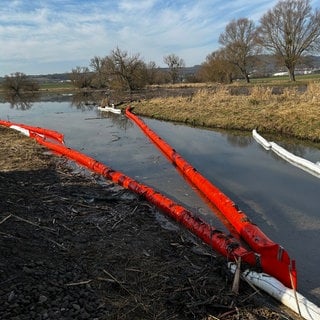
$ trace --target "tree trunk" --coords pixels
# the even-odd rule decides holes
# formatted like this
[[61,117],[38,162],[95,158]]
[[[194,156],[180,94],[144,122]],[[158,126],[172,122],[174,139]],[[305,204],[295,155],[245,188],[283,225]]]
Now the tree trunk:
[[288,68],[287,66],[290,80],[291,81],[295,82],[296,81],[295,76],[295,67],[293,66],[289,66]]
[[295,81],[295,77],[294,70],[289,70],[289,73],[290,81],[294,81],[293,82]]

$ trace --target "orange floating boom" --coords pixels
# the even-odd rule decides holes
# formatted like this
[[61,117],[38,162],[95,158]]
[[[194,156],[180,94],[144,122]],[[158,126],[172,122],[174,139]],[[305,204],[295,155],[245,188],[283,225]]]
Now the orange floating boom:
[[[260,260],[258,255],[241,246],[239,242],[235,238],[230,235],[226,235],[221,232],[194,215],[189,211],[172,200],[161,194],[149,187],[140,183],[118,171],[112,169],[90,157],[68,147],[62,144],[53,143],[34,131],[32,131],[33,127],[28,126],[29,136],[36,140],[40,144],[46,147],[56,153],[64,156],[91,170],[145,198],[148,201],[166,213],[180,223],[210,246],[216,251],[225,256],[230,260],[234,261],[241,257],[241,260],[260,269]],[[19,130],[18,125],[9,125],[9,127]]]
[[7,126],[5,127],[10,127],[14,126],[22,128],[28,130],[30,134],[30,136],[34,135],[34,133],[42,135],[47,138],[49,138],[55,140],[60,143],[64,143],[64,135],[56,131],[39,127],[36,127],[23,124],[16,123],[8,121],[0,120],[0,125]]
[[137,124],[141,129],[150,139],[171,161],[189,180],[199,190],[206,196],[208,200],[214,204],[222,213],[239,234],[255,252],[259,253],[261,257],[261,264],[264,272],[273,276],[283,283],[286,287],[297,289],[297,277],[295,261],[291,260],[287,252],[278,244],[269,239],[258,227],[251,222],[244,212],[238,209],[235,203],[204,177],[175,151],[169,144],[162,139],[144,123],[145,122],[131,112],[132,108],[128,107],[125,112],[126,116]]
[[184,225],[217,251],[226,256],[233,259],[241,256],[243,261],[255,266],[261,266],[263,271],[275,277],[287,286],[291,287],[296,285],[296,275],[294,261],[291,266],[291,278],[289,273],[283,271],[283,259],[279,256],[276,260],[261,254],[257,255],[240,246],[232,237],[223,235],[221,232],[210,226],[199,218],[193,216],[191,212],[176,204],[171,200],[156,192],[151,188],[143,185],[128,177],[119,172],[114,171],[93,159],[77,151],[70,149],[63,145],[50,142],[45,138],[63,137],[63,135],[55,131],[32,126],[22,125],[0,120],[0,124],[3,124],[9,127],[21,127],[29,131],[29,136],[35,139],[39,143],[56,152],[76,161],[80,164],[131,190],[136,193],[145,197],[148,201],[152,203]]
[[183,225],[189,230],[195,234],[207,244],[211,246],[216,251],[232,260],[241,257],[244,262],[254,266],[259,267],[260,258],[255,253],[242,247],[236,239],[230,235],[225,235],[220,231],[211,226],[198,217],[194,216],[191,212],[150,187],[142,184],[118,171],[112,169],[90,157],[68,147],[50,142],[37,135],[34,139],[41,144],[53,151],[75,161],[85,167],[122,186],[145,198],[148,201]]

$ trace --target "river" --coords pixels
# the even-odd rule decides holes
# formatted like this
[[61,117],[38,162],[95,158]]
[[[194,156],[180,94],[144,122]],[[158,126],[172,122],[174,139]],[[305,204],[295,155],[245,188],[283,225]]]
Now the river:
[[[256,224],[274,241],[282,245],[296,261],[298,272],[298,291],[319,306],[320,302],[320,275],[319,271],[320,257],[318,250],[320,243],[320,211],[318,205],[320,192],[320,179],[288,163],[273,153],[262,148],[252,137],[251,133],[240,133],[202,129],[144,118],[144,121],[190,163],[235,202],[246,215]],[[4,102],[0,103],[0,119],[50,128],[59,131],[65,135],[65,143],[70,147],[83,152],[108,165],[165,194],[221,229],[226,229],[211,209],[199,195],[177,172],[174,168],[134,124],[123,115],[99,112],[93,105],[72,104],[72,97],[66,95],[56,99],[34,102],[27,106],[13,105]],[[307,145],[294,140],[282,140],[273,136],[273,140],[295,154],[314,162],[320,161],[320,145]]]

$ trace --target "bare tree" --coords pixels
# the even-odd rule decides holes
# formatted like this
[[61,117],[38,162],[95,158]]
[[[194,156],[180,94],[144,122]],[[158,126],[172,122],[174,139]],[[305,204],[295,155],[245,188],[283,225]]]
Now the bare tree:
[[174,54],[170,54],[170,55],[164,57],[163,60],[168,66],[169,68],[169,72],[171,79],[172,83],[174,83],[178,81],[180,74],[181,69],[184,67],[185,67],[185,63],[183,59]]
[[295,82],[295,69],[297,64],[305,53],[311,53],[320,48],[320,11],[316,9],[313,13],[309,0],[284,0],[277,3],[275,7],[262,16],[258,30],[259,34],[259,40],[262,46],[268,51],[273,53],[288,69],[290,80]]
[[202,64],[198,72],[197,76],[203,81],[216,82],[227,83],[231,83],[233,80],[233,78],[237,72],[236,68],[235,68],[234,64],[230,63],[226,57],[226,53],[224,49],[220,49],[220,50],[213,52],[206,57],[206,61]]
[[155,62],[154,61],[150,61],[146,66],[146,69],[147,83],[151,85],[156,83],[157,81],[157,77],[159,70],[159,69]]
[[225,31],[220,35],[219,39],[219,43],[224,46],[225,56],[228,61],[236,66],[239,70],[248,83],[250,82],[249,73],[252,67],[252,57],[258,53],[258,47],[256,41],[256,29],[253,21],[246,18],[241,18],[237,20],[232,20],[226,27]]
[[76,68],[72,69],[72,72],[70,77],[72,82],[74,86],[80,89],[84,89],[89,88],[91,87],[92,79],[92,71],[91,73],[88,67],[81,67],[77,66]]
[[10,75],[6,75],[5,77],[2,85],[4,89],[8,92],[10,92],[18,94],[22,92],[33,91],[38,91],[39,89],[39,83],[30,79],[26,74],[19,72],[17,72]]
[[118,47],[112,51],[110,55],[106,57],[104,63],[103,67],[103,71],[107,74],[111,81],[113,87],[118,87],[127,89],[131,92],[134,90],[139,89],[145,86],[147,80],[146,71],[146,66],[143,60],[141,59],[139,54],[135,54],[130,56],[126,51],[121,51]]
[[94,74],[93,73],[92,82],[92,86],[98,89],[102,89],[108,87],[108,80],[109,80],[107,75],[104,71],[105,58],[101,58],[101,57],[96,56],[90,60],[90,67],[91,67]]

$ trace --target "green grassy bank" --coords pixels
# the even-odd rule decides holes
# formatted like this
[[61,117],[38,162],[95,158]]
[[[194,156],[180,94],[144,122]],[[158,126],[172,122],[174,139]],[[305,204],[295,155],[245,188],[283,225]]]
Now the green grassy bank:
[[75,87],[71,84],[73,83],[65,82],[58,82],[56,83],[44,83],[40,85],[40,91],[60,92],[65,92],[76,91]]

